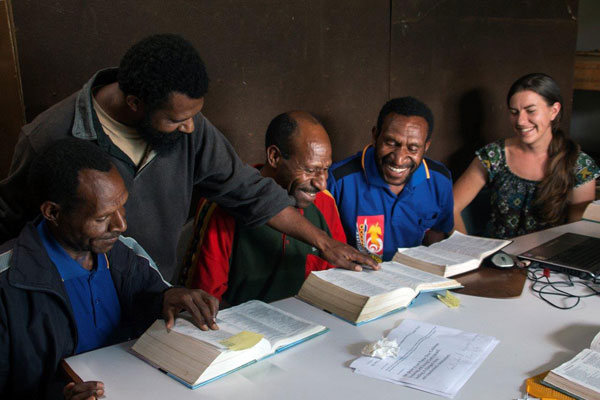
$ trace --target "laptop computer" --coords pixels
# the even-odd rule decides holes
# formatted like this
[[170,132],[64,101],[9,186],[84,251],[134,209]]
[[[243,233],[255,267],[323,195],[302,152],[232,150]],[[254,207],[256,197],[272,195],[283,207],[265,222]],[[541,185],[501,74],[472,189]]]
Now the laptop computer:
[[573,233],[566,233],[555,238],[517,256],[522,259],[541,263],[554,270],[577,276],[581,278],[595,280],[600,278],[600,238],[591,237]]

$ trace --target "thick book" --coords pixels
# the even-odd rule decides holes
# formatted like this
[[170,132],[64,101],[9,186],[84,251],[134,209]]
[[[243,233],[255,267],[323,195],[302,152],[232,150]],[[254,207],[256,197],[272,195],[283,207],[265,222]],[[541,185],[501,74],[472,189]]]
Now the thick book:
[[450,277],[464,273],[478,268],[483,260],[485,258],[510,244],[513,241],[507,240],[485,238],[467,235],[455,231],[449,238],[433,244],[429,246],[421,246],[410,248],[398,249],[398,252],[394,255],[393,260],[427,272],[446,277]]
[[[327,328],[321,325],[317,325],[272,306],[259,301],[250,301],[219,312],[216,322],[220,329],[215,331],[202,331],[185,317],[178,317],[175,325],[168,333],[163,320],[157,320],[136,342],[130,351],[136,355],[180,382],[193,389],[229,374],[246,366],[326,332]],[[258,342],[248,348],[236,350],[230,346],[235,338],[249,337]]]
[[420,292],[445,290],[462,287],[460,283],[455,280],[448,279],[395,262],[383,262],[380,271],[365,269],[360,272],[351,271],[337,268],[323,271],[311,272],[298,293],[298,297],[317,307],[325,310],[347,321],[357,325],[373,320],[406,307],[415,299]]
[[596,201],[591,202],[586,208],[582,217],[582,219],[591,221],[596,222],[600,222],[600,200],[596,200]]
[[600,400],[600,333],[598,333],[593,340],[589,348],[583,350],[572,359],[551,370],[542,381],[543,384],[577,399],[591,400],[590,399]]

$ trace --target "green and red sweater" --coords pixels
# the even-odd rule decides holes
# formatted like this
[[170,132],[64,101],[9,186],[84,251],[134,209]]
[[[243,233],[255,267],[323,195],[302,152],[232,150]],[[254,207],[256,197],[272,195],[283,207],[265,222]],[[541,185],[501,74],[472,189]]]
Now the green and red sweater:
[[[237,223],[233,217],[215,203],[203,199],[199,202],[194,225],[194,236],[184,263],[183,272],[180,282],[191,288],[200,288],[232,306],[254,299],[270,302],[295,295],[310,272],[334,267],[319,256],[319,250],[310,245],[281,233],[268,226],[250,227]],[[312,224],[328,233],[331,237],[345,243],[346,239],[334,199],[329,192],[324,191],[317,194],[314,204],[299,210]]]

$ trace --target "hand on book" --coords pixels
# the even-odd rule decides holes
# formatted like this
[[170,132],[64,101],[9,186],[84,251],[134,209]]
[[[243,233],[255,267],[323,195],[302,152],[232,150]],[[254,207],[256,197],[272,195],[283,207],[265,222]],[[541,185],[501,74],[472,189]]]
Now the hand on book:
[[361,265],[366,266],[374,270],[379,270],[380,266],[370,257],[361,253],[353,247],[324,235],[323,243],[319,243],[318,247],[321,252],[323,258],[333,265],[346,269],[357,271],[361,271],[362,269]]
[[192,316],[196,324],[200,329],[205,331],[209,329],[215,330],[219,329],[215,321],[219,305],[219,301],[214,297],[202,290],[198,289],[194,290],[183,288],[171,288],[165,291],[163,301],[163,315],[165,320],[166,328],[171,329],[178,314],[182,310],[187,310]]
[[104,395],[104,383],[99,381],[90,381],[75,384],[77,383],[72,382],[66,385],[63,390],[63,394],[67,400],[94,400],[99,397]]

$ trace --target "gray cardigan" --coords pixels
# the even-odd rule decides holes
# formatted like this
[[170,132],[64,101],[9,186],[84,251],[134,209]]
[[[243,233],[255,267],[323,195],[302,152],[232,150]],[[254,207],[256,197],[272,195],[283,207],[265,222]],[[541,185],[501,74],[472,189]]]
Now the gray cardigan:
[[39,205],[33,203],[27,187],[28,168],[33,158],[54,141],[71,136],[94,141],[111,156],[112,160],[120,172],[130,192],[129,199],[126,205],[127,231],[123,234],[134,237],[155,260],[166,280],[172,280],[176,262],[176,248],[181,229],[189,213],[193,189],[196,185],[202,196],[213,200],[228,210],[244,224],[254,226],[263,224],[286,207],[294,204],[293,199],[271,179],[262,178],[257,170],[243,163],[225,137],[201,114],[194,116],[195,132],[186,136],[168,152],[157,156],[139,170],[125,154],[111,142],[102,129],[92,105],[92,88],[116,82],[117,68],[98,71],[82,89],[44,112],[22,128],[13,158],[9,176],[0,183],[0,243],[16,236],[27,220],[33,219],[39,210]]

